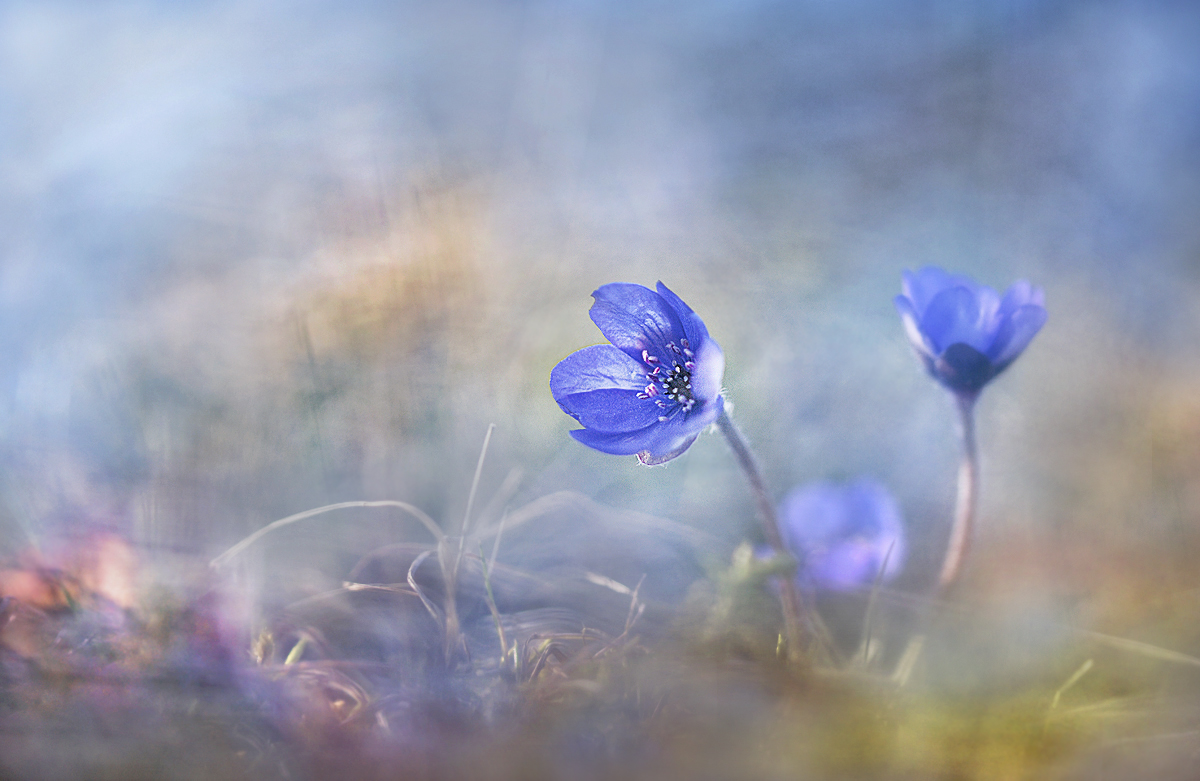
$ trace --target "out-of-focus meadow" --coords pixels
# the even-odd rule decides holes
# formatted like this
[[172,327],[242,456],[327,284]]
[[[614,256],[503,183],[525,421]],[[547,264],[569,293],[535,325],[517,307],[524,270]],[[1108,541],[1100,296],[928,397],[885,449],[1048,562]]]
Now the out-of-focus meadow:
[[[318,764],[304,765],[318,718],[304,694],[254,688],[240,668],[308,658],[289,641],[351,656],[334,620],[295,618],[296,603],[339,589],[363,556],[390,544],[429,544],[429,533],[398,510],[355,509],[298,522],[259,541],[222,575],[208,561],[273,519],[355,499],[407,501],[457,533],[488,424],[496,424],[473,505],[480,527],[565,490],[495,548],[518,607],[551,609],[519,579],[533,573],[579,596],[570,621],[604,627],[619,669],[590,677],[563,662],[568,690],[453,693],[471,728],[447,705],[431,735],[470,733],[470,750],[379,753],[359,777],[584,778],[1068,778],[1195,777],[1200,736],[1200,569],[1200,8],[1183,1],[520,2],[9,2],[0,4],[0,593],[19,598],[0,611],[0,771],[19,777],[202,777],[204,772],[322,778],[346,760],[323,732]],[[604,341],[587,316],[591,291],[606,282],[663,280],[698,312],[726,353],[726,394],[778,497],[800,482],[873,476],[896,493],[908,523],[909,558],[902,576],[876,596],[883,643],[866,684],[842,670],[798,677],[760,658],[774,631],[747,618],[739,651],[704,645],[737,544],[760,539],[752,500],[725,442],[706,434],[681,458],[657,469],[583,448],[548,392],[549,370],[574,349]],[[1048,323],[1023,356],[984,391],[978,410],[982,481],[979,530],[963,583],[906,687],[881,695],[935,578],[953,507],[958,450],[951,401],[914,360],[892,303],[903,270],[933,263],[999,288],[1024,277],[1045,288]],[[48,571],[61,572],[161,643],[151,654],[125,622],[105,661],[214,654],[237,681],[170,707],[129,694],[76,694],[43,669],[51,695],[29,695],[34,659],[83,653],[75,624],[39,625],[78,596],[32,595]],[[835,640],[853,654],[867,594],[820,598]],[[644,647],[629,648],[628,594],[611,606],[584,585],[638,584]],[[261,632],[286,611],[297,630],[273,653]],[[633,705],[610,693],[643,690],[620,675],[649,684],[663,698]],[[389,692],[425,724],[438,698],[422,687],[423,706]],[[481,607],[472,659],[487,655],[489,612]],[[376,643],[388,611],[370,618]],[[376,582],[406,582],[404,566]]]

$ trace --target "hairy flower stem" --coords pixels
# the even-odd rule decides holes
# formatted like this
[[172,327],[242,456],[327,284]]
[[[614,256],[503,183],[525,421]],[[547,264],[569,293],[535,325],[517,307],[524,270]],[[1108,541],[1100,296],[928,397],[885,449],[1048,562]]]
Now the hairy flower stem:
[[963,452],[959,472],[955,516],[938,583],[938,593],[943,593],[956,582],[960,574],[972,535],[977,503],[979,480],[979,462],[975,432],[974,409],[977,394],[954,394],[959,413],[960,430]]
[[[729,444],[747,477],[763,523],[764,536],[776,553],[790,556],[780,532],[774,503],[766,487],[759,464],[742,432],[729,416],[727,409],[723,409],[716,423]],[[781,597],[785,634],[789,658],[799,659],[803,648],[804,634],[802,630],[804,606],[793,577],[782,578]]]

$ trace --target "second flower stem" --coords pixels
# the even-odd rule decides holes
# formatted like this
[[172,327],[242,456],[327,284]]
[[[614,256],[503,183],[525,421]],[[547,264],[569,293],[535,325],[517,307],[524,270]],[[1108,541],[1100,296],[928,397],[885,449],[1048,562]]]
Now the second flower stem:
[[906,684],[920,656],[930,629],[941,614],[946,604],[943,599],[960,575],[973,531],[979,486],[979,463],[974,424],[974,406],[978,394],[955,394],[962,447],[962,459],[959,470],[955,514],[942,567],[935,590],[918,624],[921,629],[912,637],[893,674],[893,680],[902,686]]
[[[740,428],[730,418],[727,410],[723,409],[716,423],[732,449],[749,482],[763,525],[764,536],[776,553],[790,556],[780,532],[774,501],[768,491],[757,460]],[[803,602],[793,577],[782,578],[781,599],[785,634],[789,657],[799,659],[803,649]]]
[[956,582],[961,572],[973,530],[978,495],[979,477],[979,463],[974,424],[974,407],[977,396],[973,394],[956,394],[955,399],[958,407],[962,448],[962,461],[959,469],[956,507],[954,520],[938,583],[938,591],[943,592]]

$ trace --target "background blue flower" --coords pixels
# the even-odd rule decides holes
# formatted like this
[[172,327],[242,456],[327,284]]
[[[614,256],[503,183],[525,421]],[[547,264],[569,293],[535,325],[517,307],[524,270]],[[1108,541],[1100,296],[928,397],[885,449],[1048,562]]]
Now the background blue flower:
[[890,492],[876,481],[864,478],[847,485],[819,482],[796,487],[786,496],[780,506],[780,521],[785,542],[801,562],[797,577],[804,583],[835,590],[848,590],[872,583],[886,563],[885,581],[893,579],[903,567],[907,552],[902,514]]
[[894,299],[909,339],[931,375],[945,386],[958,393],[977,394],[984,385],[1013,362],[1027,346],[1047,320],[1043,291],[1024,280],[1016,281],[1001,298],[996,291],[965,276],[950,274],[939,268],[928,266],[915,273],[903,271],[902,294]]
[[595,345],[571,354],[552,369],[550,383],[552,394],[562,409],[586,427],[569,433],[578,441],[602,452],[620,455],[637,454],[643,463],[660,464],[685,452],[701,430],[715,421],[724,407],[720,389],[725,359],[719,346],[709,336],[702,319],[660,281],[656,292],[640,285],[624,283],[606,284],[593,293],[595,300],[589,314],[611,345]]

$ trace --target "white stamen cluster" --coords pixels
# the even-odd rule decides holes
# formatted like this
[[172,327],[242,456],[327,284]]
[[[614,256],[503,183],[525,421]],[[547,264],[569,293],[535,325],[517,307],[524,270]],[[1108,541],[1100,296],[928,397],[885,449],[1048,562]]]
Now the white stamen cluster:
[[673,341],[666,344],[672,354],[669,369],[658,356],[650,355],[647,349],[642,351],[642,359],[648,370],[645,375],[648,383],[644,391],[638,394],[638,398],[645,399],[654,398],[656,405],[666,413],[658,418],[660,422],[665,422],[671,412],[677,411],[668,409],[668,401],[677,405],[686,414],[697,404],[692,390],[691,377],[696,364],[691,360],[694,356],[687,339],[681,339],[678,346]]

